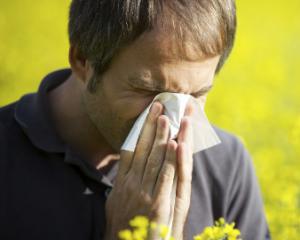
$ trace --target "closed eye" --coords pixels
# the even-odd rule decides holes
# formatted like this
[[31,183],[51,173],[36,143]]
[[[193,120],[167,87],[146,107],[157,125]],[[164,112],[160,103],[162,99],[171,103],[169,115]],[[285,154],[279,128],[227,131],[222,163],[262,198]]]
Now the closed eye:
[[193,97],[198,98],[205,95],[212,89],[213,85],[209,85],[211,86],[204,87],[198,91],[194,93],[191,94]]
[[160,93],[160,91],[146,90],[147,89],[134,88],[134,91],[138,93],[144,95],[148,95],[146,96],[151,95],[156,95]]

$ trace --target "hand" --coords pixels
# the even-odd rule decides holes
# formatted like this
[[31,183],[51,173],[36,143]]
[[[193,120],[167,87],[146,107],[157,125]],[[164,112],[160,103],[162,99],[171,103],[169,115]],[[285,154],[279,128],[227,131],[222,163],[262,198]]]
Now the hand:
[[[153,105],[148,115],[139,139],[134,153],[126,151],[121,151],[120,164],[114,187],[108,197],[106,205],[106,218],[107,222],[106,239],[117,239],[117,235],[119,231],[128,227],[128,221],[137,215],[143,215],[148,216],[151,220],[161,224],[167,224],[172,211],[174,211],[174,215],[172,235],[177,239],[181,239],[190,203],[192,163],[192,134],[191,125],[189,122],[190,109],[186,111],[186,115],[183,119],[178,137],[178,143],[173,140],[169,140],[169,127],[168,118],[162,114],[163,106],[156,101]],[[175,173],[177,171],[178,179],[175,208],[171,210],[171,194]]]

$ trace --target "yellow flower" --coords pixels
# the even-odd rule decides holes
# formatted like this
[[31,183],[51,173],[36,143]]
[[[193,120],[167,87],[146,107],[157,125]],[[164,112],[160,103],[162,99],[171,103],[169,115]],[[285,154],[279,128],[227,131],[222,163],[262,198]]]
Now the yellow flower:
[[234,230],[235,223],[227,224],[224,218],[221,218],[217,221],[215,221],[215,225],[211,227],[206,227],[202,233],[194,237],[194,240],[239,240],[240,232],[239,230],[235,229]]
[[151,230],[155,230],[157,227],[157,223],[155,222],[150,222],[150,228]]
[[225,219],[223,218],[221,218],[217,221],[215,221],[215,225],[218,226],[223,226],[225,223]]
[[130,219],[129,225],[134,228],[147,228],[149,224],[149,219],[147,217],[143,216],[138,216],[134,217],[131,221]]
[[118,235],[119,239],[124,240],[131,240],[133,239],[131,231],[127,229],[120,231]]
[[[124,240],[146,240],[148,236],[148,229],[154,230],[158,229],[159,233],[159,237],[163,240],[165,240],[169,234],[170,230],[168,226],[162,224],[158,224],[154,222],[149,222],[149,218],[142,216],[138,216],[131,220],[129,224],[133,229],[132,231],[127,229],[119,232],[119,239]],[[240,231],[234,228],[235,223],[227,224],[224,218],[220,218],[220,219],[216,221],[214,226],[206,227],[202,233],[194,237],[194,240],[241,240],[240,235]],[[169,240],[175,240],[172,236]]]
[[148,230],[147,228],[138,228],[134,230],[133,233],[133,238],[136,240],[142,240],[147,238]]
[[160,237],[164,239],[168,236],[169,230],[168,226],[164,225],[160,225]]

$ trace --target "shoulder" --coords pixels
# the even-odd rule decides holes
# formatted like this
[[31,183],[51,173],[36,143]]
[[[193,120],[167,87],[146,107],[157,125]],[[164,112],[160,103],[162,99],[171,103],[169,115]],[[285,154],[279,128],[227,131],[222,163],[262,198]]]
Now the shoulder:
[[1,154],[0,158],[3,157],[4,152],[11,151],[13,151],[14,147],[12,147],[17,145],[17,139],[25,137],[24,136],[24,134],[21,128],[15,118],[15,112],[16,106],[18,102],[15,102],[8,105],[1,107],[0,108],[0,154]]
[[204,151],[199,153],[200,157],[202,154],[202,158],[206,158],[214,164],[218,166],[226,165],[228,167],[229,166],[243,164],[243,163],[251,161],[250,156],[248,152],[240,138],[233,134],[214,126],[213,128],[220,139],[221,143]]
[[269,233],[264,213],[263,203],[258,183],[251,158],[242,141],[236,136],[214,126],[215,133],[219,136],[221,143],[215,146],[195,154],[194,155],[193,184],[193,202],[198,202],[196,206],[203,205],[207,202],[208,208],[214,218],[224,217],[229,222],[235,222],[238,229],[240,229],[243,239],[268,239]]
[[16,130],[18,127],[16,121],[14,120],[15,104],[17,103],[13,103],[6,106],[0,108],[0,178],[1,182],[3,181],[2,177],[7,173],[8,163],[8,159],[11,152],[15,151],[14,142],[12,138],[13,138],[17,137]]
[[247,178],[249,180],[255,177],[254,168],[253,164],[252,159],[249,153],[241,139],[237,136],[221,129],[215,126],[214,128],[222,143],[220,144],[206,153],[209,156],[215,157],[214,163],[215,161],[214,167],[217,168],[221,167],[223,172],[227,177],[230,183],[229,185],[243,181]]
[[215,187],[221,195],[222,199],[224,203],[223,208],[223,215],[231,222],[236,222],[237,226],[241,231],[243,239],[268,239],[269,233],[268,227],[264,213],[263,202],[254,166],[251,158],[247,150],[241,140],[237,137],[229,133],[218,128],[214,128],[222,142],[220,145],[210,149],[203,155],[210,160],[205,163],[211,167],[212,171],[211,170],[212,181]]
[[253,175],[253,171],[254,171],[251,158],[249,154],[241,140],[235,135],[214,126],[214,129],[221,141],[221,143],[215,146],[198,153],[194,154],[194,176],[196,179],[201,178],[201,175],[205,176],[208,182],[215,187],[218,187],[222,191],[226,191],[236,183],[243,181],[244,177],[250,174]]
[[15,110],[16,102],[15,102],[8,105],[1,107],[0,108],[0,138],[2,141],[2,138],[6,136],[7,132],[7,130],[12,128],[12,127],[16,126],[16,122],[14,117],[15,113]]
[[221,143],[215,147],[214,151],[221,151],[224,156],[230,157],[238,155],[245,151],[246,151],[245,147],[241,140],[238,136],[228,132],[215,126],[213,128],[219,137],[221,141]]
[[11,123],[14,118],[15,107],[17,102],[13,102],[15,103],[12,103],[8,105],[1,107],[0,108],[0,124],[3,125],[7,125],[7,124]]

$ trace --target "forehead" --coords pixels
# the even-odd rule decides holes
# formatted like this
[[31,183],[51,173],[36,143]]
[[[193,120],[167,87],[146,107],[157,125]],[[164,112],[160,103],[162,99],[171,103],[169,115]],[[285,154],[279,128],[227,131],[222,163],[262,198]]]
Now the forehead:
[[195,62],[204,60],[206,57],[193,41],[187,36],[178,37],[178,35],[169,29],[164,29],[156,28],[151,31],[147,32],[143,34],[130,46],[129,45],[129,50],[134,50],[137,54],[142,53],[146,61],[147,60],[154,60],[160,62],[192,61]]
[[214,74],[215,68],[218,62],[219,56],[211,58],[204,57],[202,54],[188,38],[184,41],[180,41],[170,33],[156,30],[145,33],[130,45],[120,52],[120,53],[113,62],[111,70],[119,73],[119,78],[125,79],[132,83],[147,86],[147,88],[155,88],[163,91],[182,92],[191,92],[204,86],[211,85]]

